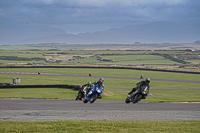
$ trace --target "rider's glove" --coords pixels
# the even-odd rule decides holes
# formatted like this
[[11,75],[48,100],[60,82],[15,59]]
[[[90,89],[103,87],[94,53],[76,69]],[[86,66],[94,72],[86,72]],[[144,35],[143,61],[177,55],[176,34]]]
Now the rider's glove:
[[101,92],[98,88],[97,92],[100,93]]

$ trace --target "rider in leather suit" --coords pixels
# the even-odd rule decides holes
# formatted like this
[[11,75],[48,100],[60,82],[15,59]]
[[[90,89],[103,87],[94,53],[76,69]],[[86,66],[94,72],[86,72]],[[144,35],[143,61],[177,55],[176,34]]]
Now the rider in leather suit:
[[[102,93],[104,90],[104,86],[103,81],[104,81],[103,77],[100,77],[99,80],[92,83],[92,86],[98,86],[99,89]],[[87,96],[87,99],[90,100],[93,93],[94,93],[94,89],[90,90],[90,91]],[[103,98],[102,97],[101,93],[100,95],[99,93],[99,99]]]
[[[148,87],[148,91],[150,87],[149,82],[150,84],[150,78],[145,78],[144,81],[141,81],[136,84],[137,87],[135,87],[128,93],[129,95],[136,91],[138,89],[143,85],[147,85]],[[147,92],[147,94],[148,94],[148,93]]]

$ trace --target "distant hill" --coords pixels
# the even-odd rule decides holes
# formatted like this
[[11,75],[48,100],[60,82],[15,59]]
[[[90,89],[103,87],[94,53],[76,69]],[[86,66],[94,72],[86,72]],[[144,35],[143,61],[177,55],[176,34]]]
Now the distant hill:
[[71,34],[67,34],[64,30],[56,28],[52,28],[47,26],[38,26],[32,25],[9,27],[9,29],[2,27],[0,28],[4,29],[0,31],[0,45],[7,44],[22,44],[45,43],[52,43],[85,44],[89,44],[94,43],[92,44],[109,43],[132,43],[136,42],[147,43],[181,43],[188,42],[190,43],[200,39],[200,25],[189,25],[173,23],[161,21],[162,22],[156,22],[143,25],[135,26],[130,26],[117,29],[111,29],[104,31],[95,32],[89,33],[83,33],[76,35]]
[[[49,35],[61,34],[65,34],[67,33],[63,30],[58,28],[53,28],[49,26],[40,25],[20,24],[16,25],[12,24],[1,24],[0,27],[0,45],[7,44],[13,44],[26,43],[26,40],[29,39],[37,38],[41,37],[45,37]],[[34,42],[30,42],[28,43],[32,43]]]

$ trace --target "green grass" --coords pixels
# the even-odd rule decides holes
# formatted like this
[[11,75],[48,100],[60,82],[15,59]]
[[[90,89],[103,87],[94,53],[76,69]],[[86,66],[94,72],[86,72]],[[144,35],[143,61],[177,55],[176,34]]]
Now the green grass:
[[144,100],[141,101],[150,102],[159,102],[157,101],[162,102],[200,102],[200,98],[199,97],[200,93],[199,89],[198,91],[186,90],[188,91],[166,91],[154,90],[150,90],[150,93],[154,96],[149,96]]
[[[30,72],[30,73],[39,71],[42,73],[66,74],[75,75],[88,75],[88,73],[92,71],[92,75],[99,76],[131,77],[139,77],[141,73],[146,75],[151,78],[174,79],[186,80],[190,79],[195,80],[200,80],[198,74],[186,74],[180,73],[162,72],[140,71],[136,70],[106,69],[81,69],[69,68],[65,69],[65,68],[56,69],[48,68],[50,69],[45,68],[41,69],[36,68],[12,69],[2,68],[0,71],[3,72],[5,71],[10,72],[14,71],[15,72]],[[82,85],[89,81],[93,82],[99,79],[87,76],[89,77],[76,77],[54,76],[30,75],[13,75],[1,74],[0,81],[4,83],[12,83],[12,79],[19,78],[22,85],[38,85],[59,84],[78,85]],[[65,95],[61,95],[69,91],[70,91],[71,97],[67,95],[67,98],[72,99],[77,95],[77,91],[73,91],[64,89],[49,88],[49,90],[45,89],[40,91],[41,95],[34,93],[34,89],[26,89],[26,92],[23,92],[25,89],[19,90],[21,89],[17,89],[9,90],[0,90],[0,97],[3,98],[9,97],[21,98],[25,97],[28,98],[52,98],[65,99],[66,97]],[[127,94],[122,91],[129,91],[141,80],[121,79],[115,79],[105,78],[104,85],[105,85],[105,90],[102,100],[107,100],[122,101],[126,98]],[[175,102],[173,101],[185,102],[189,101],[198,102],[200,101],[199,95],[199,91],[183,91],[185,90],[177,91],[150,91],[153,95],[153,97],[149,97],[144,101],[149,102]],[[187,83],[166,82],[154,81],[152,80],[150,84],[150,89],[200,89],[199,84]],[[107,88],[127,88],[127,90],[118,90],[106,89]],[[49,92],[50,94],[46,93]]]
[[72,89],[58,88],[20,88],[18,89],[2,89],[0,90],[1,94],[0,98],[39,98],[56,99],[75,99],[76,95],[77,95],[77,91]]
[[[80,121],[64,120],[62,121],[37,121],[33,122],[23,121],[0,121],[0,132],[6,133],[15,132],[36,132],[40,133],[45,132],[69,132],[67,133],[79,132],[83,133],[92,132],[108,132],[113,133],[120,132],[149,133],[164,133],[162,132],[171,133],[175,133],[179,132],[184,133],[200,133],[200,121],[109,121],[105,120],[97,121]],[[200,76],[197,74],[176,73],[166,72],[159,72],[147,71],[124,69],[95,69],[59,68],[21,68],[17,69],[13,68],[0,68],[0,72],[9,72],[32,73],[36,73],[39,71],[42,73],[65,74],[74,75],[88,75],[89,72],[94,76],[104,76],[127,77],[138,77],[138,78],[142,75],[145,77],[167,79],[192,80],[200,81]],[[75,99],[78,92],[72,89],[56,88],[20,88],[18,89],[0,89],[0,98],[44,98],[67,99]],[[61,84],[82,85],[89,81],[95,81],[99,79],[91,77],[75,77],[53,76],[31,75],[13,75],[1,74],[0,79],[1,82],[12,83],[12,79],[20,78],[22,84],[26,85],[27,84],[39,85],[42,84]],[[148,102],[200,102],[200,91],[188,90],[171,91],[159,90],[151,90],[150,88],[150,93],[154,96],[149,96],[143,101]],[[124,101],[127,96],[127,92],[131,90],[139,80],[135,80],[113,79],[105,78],[104,84],[105,86],[105,91],[103,93],[103,98],[97,100],[116,101]],[[160,89],[200,89],[199,84],[184,83],[166,82],[150,81],[151,88]],[[107,88],[127,88],[127,90],[111,89],[106,89]]]
[[107,59],[115,61],[128,60],[157,60],[166,59],[164,57],[155,55],[125,55],[121,56],[123,55],[119,55],[117,56],[102,56],[103,59]]
[[47,50],[36,50],[38,51],[30,50],[1,50],[0,52],[1,54],[12,53],[16,53],[15,55],[15,57],[17,53],[18,55],[18,53],[21,54],[32,54],[33,58],[34,57],[36,56],[33,56],[33,54],[40,54],[40,55],[44,53],[46,54],[47,53],[55,53],[56,54],[58,52],[62,52],[58,50],[59,51]]
[[[76,98],[77,94],[78,91],[72,89],[56,88],[20,88],[16,89],[0,89],[0,98],[34,98],[61,99],[68,99],[73,100]],[[153,96],[149,96],[144,100],[141,101],[150,102],[200,102],[200,96],[199,98],[200,92],[200,91],[196,91],[192,90],[190,91],[186,90],[180,91],[170,91],[154,90],[150,90],[150,94],[154,95]],[[103,97],[102,99],[98,99],[98,100],[103,101],[125,101],[126,96],[127,98],[127,94],[130,90],[129,89],[125,90],[111,89],[105,89],[102,95]]]
[[4,60],[0,60],[1,63],[6,63],[19,64],[24,64],[31,63],[31,64],[35,63],[38,64],[36,63],[45,64],[50,64],[44,61],[37,61],[33,60],[29,61],[15,61],[11,60],[13,61]]
[[131,51],[117,50],[98,50],[94,53],[99,54],[125,54],[123,55],[128,54],[144,54],[155,53],[170,54],[187,54],[183,51]]
[[114,62],[109,62],[97,60],[97,58],[95,57],[91,57],[83,59],[68,61],[64,62],[67,63],[80,63],[97,64],[104,64],[111,65],[115,64],[122,65],[140,65],[144,64],[149,65],[167,65],[182,64],[168,59],[163,58],[165,57],[154,55],[119,55],[117,56],[102,56],[102,59],[112,60]]
[[[62,74],[77,75],[87,75],[91,72],[92,76],[106,76],[125,77],[134,77],[138,78],[142,75],[145,77],[160,79],[172,79],[185,80],[189,80],[200,81],[200,77],[198,74],[180,73],[167,72],[155,71],[138,70],[128,69],[104,69],[86,68],[0,68],[0,72],[11,72],[30,73],[36,73],[39,71],[42,73]],[[17,77],[14,75],[13,75],[13,76]],[[0,79],[3,80],[3,79],[4,78]]]
[[[0,132],[6,133],[11,132],[67,132],[71,133],[75,132],[79,132],[83,133],[88,132],[109,132],[113,133],[120,132],[149,133],[175,133],[179,132],[184,133],[200,133],[200,121],[109,121],[105,120],[99,121],[77,121],[65,120],[63,121],[37,121],[33,122],[23,121],[0,121]],[[175,54],[188,54],[181,51],[140,51],[100,50],[96,51],[92,50],[69,50],[72,49],[78,49],[76,45],[58,44],[59,48],[65,51],[50,51],[47,49],[52,49],[54,45],[48,44],[50,45],[37,44],[39,45],[13,45],[1,46],[0,56],[14,56],[31,58],[36,57],[43,57],[42,53],[52,53],[63,52],[67,54],[81,55],[104,54],[122,54],[125,56],[103,56],[108,59],[112,59],[117,61],[122,60],[132,60],[133,57],[139,61],[123,61],[111,63],[112,64],[126,65],[141,64],[157,65],[162,64],[170,65],[179,63],[168,60],[162,60],[164,57],[155,58],[155,56],[139,56],[130,56],[124,54],[138,54],[161,53],[177,55]],[[134,77],[138,78],[142,75],[146,77],[161,79],[193,80],[198,81],[200,80],[200,76],[196,74],[177,73],[148,71],[124,69],[87,69],[65,68],[26,68],[20,69],[4,68],[0,68],[0,72],[37,73],[39,70],[42,74],[45,73],[79,75],[87,75],[90,73],[94,76]],[[18,89],[0,89],[0,98],[44,98],[67,99],[75,99],[78,92],[72,89],[56,88],[20,88]],[[80,85],[84,84],[88,81],[95,81],[99,79],[91,77],[84,78],[78,77],[49,76],[35,75],[13,75],[1,74],[0,78],[0,82],[8,83],[12,83],[12,79],[19,78],[21,79],[21,84],[43,85],[48,84],[65,84]],[[149,90],[152,95],[141,101],[150,102],[200,102],[200,91],[188,90],[171,91],[161,90]],[[127,96],[127,92],[131,90],[139,80],[133,80],[113,79],[105,78],[105,89],[103,93],[103,98],[98,100],[124,101]],[[160,82],[152,80],[150,84],[152,89],[200,89],[199,84],[166,82]],[[99,63],[99,61],[92,57],[81,60],[77,60],[73,63]],[[44,61],[33,61],[29,62],[23,61],[8,61],[0,60],[0,63],[44,63]],[[127,90],[111,89],[106,89],[107,88],[127,88]],[[199,63],[199,61],[195,60],[194,61],[186,60],[195,63]],[[38,51],[31,51],[27,49],[38,49]],[[101,62],[101,64],[111,64],[109,63]],[[90,48],[90,44],[86,47]],[[192,53],[196,55],[200,53]],[[44,51],[40,51],[41,48]]]
[[14,56],[26,58],[36,58],[34,57],[41,58],[45,58],[41,55],[43,54],[30,53],[26,53],[28,52],[23,53],[12,51],[10,52],[1,52],[1,56]]
[[91,57],[83,59],[68,61],[64,62],[67,63],[80,63],[97,64],[108,64],[112,65],[113,64],[130,65],[147,64],[153,64],[155,65],[160,64],[164,65],[162,64],[169,64],[167,65],[173,64],[171,65],[176,64],[181,64],[167,59],[163,59],[165,58],[161,56],[151,55],[122,55],[124,56],[120,55],[122,56],[102,56],[103,59],[113,60],[113,62],[108,62],[97,60],[99,58],[93,57]]
[[[16,61],[15,59],[11,60],[0,60],[0,63],[6,64],[10,63],[14,64],[15,63],[25,63],[46,64],[50,64],[54,63],[49,60],[49,58],[51,58],[55,60],[53,61],[57,60],[57,64],[67,64],[71,63],[80,64],[86,64],[84,63],[94,64],[111,65],[115,64],[120,65],[141,65],[145,64],[148,65],[163,65],[172,65],[177,64],[175,65],[182,64],[177,62],[168,60],[161,56],[155,55],[150,55],[156,53],[174,55],[174,56],[179,55],[183,55],[188,54],[183,51],[139,51],[107,50],[79,50],[69,50],[68,45],[66,44],[58,44],[61,49],[56,50],[53,46],[55,45],[51,44],[45,45],[39,44],[37,45],[25,45],[1,46],[0,55],[1,56],[16,56],[19,58],[43,58],[51,62],[39,61],[20,61],[22,60]],[[97,55],[102,57],[102,59],[106,59],[115,61],[113,63],[101,61],[101,62],[94,57],[83,59],[69,61],[69,59],[77,59],[72,57],[75,56],[87,57],[92,56],[97,56]],[[188,60],[186,60],[186,62],[190,62],[199,63],[198,61]],[[199,54],[199,52],[195,52],[197,53],[190,53],[193,55]],[[73,48],[73,45],[69,46]],[[89,45],[85,45],[89,47],[91,46]],[[64,49],[65,46],[68,49]],[[36,49],[34,50],[29,50],[31,49]]]
[[[187,74],[181,73],[163,72],[141,71],[137,70],[117,69],[96,69],[74,68],[29,68],[21,68],[17,69],[11,68],[1,68],[0,71],[3,72],[37,73],[39,70],[42,74],[45,73],[63,74],[76,75],[88,75],[89,72],[92,72],[92,75],[99,76],[103,76],[104,80],[105,89],[102,100],[124,101],[127,96],[127,92],[124,91],[129,91],[141,80],[121,79],[117,79],[105,78],[104,76],[123,77],[138,77],[141,75],[147,75],[144,77],[167,79],[173,79],[186,80],[190,79],[199,81],[200,79],[199,74]],[[191,91],[185,90],[180,90],[176,91],[172,90],[167,92],[161,89],[199,89],[199,84],[189,83],[172,82],[156,81],[151,80],[150,86],[150,91],[153,95],[152,97],[150,96],[144,101],[149,102],[194,102],[200,102],[200,91],[196,91],[192,90]],[[78,85],[82,85],[89,81],[93,82],[99,79],[92,76],[82,77],[54,76],[30,75],[13,75],[1,74],[0,81],[3,83],[12,83],[12,79],[20,78],[21,85],[48,85],[59,84]],[[46,98],[69,99],[73,99],[77,96],[77,91],[72,90],[68,89],[54,88],[29,88],[25,89],[0,89],[0,98]],[[110,89],[106,88],[126,88],[126,90]],[[152,89],[160,89],[162,90],[151,90]]]
[[[76,77],[58,76],[51,76],[33,75],[13,75],[1,74],[1,75],[0,79],[2,83],[12,83],[13,79],[20,78],[20,83],[23,85],[46,85],[50,84],[50,85],[55,84],[59,84],[78,85],[82,85],[88,82],[89,81],[93,82],[98,80],[98,78],[89,77]],[[187,83],[182,83],[158,81],[151,81],[150,86],[152,87],[150,88],[161,89],[199,89],[199,84]],[[140,81],[141,80],[122,79],[118,79],[104,78],[104,83],[105,87],[110,88],[133,88],[136,84],[136,83]]]
[[76,60],[68,61],[64,62],[67,63],[91,63],[96,64],[94,63],[99,63],[100,61],[96,59],[98,58],[94,57],[90,57],[88,58]]
[[58,132],[75,133],[104,133],[108,132],[111,133],[122,132],[126,133],[130,132],[139,133],[164,133],[162,132],[171,133],[199,133],[200,131],[200,121],[110,121],[106,120],[96,121],[79,121],[65,120],[61,120],[59,121],[49,121],[43,122],[45,121],[37,122],[30,122],[24,121],[20,122],[14,121],[10,121],[0,122],[1,127],[0,128],[0,132],[6,133],[15,132],[35,132],[39,133],[44,132],[49,132],[54,133]]
[[[0,98],[47,98],[68,99],[73,99],[77,96],[77,91],[65,89],[57,88],[28,88],[24,89],[0,89]],[[56,84],[80,85],[84,84],[88,81],[94,81],[99,80],[95,78],[71,77],[50,76],[32,75],[2,75],[4,76],[0,77],[1,82],[10,83],[7,81],[12,81],[12,79],[16,78],[20,78],[21,84],[28,85],[35,85]],[[112,79],[105,79],[104,84],[105,86],[105,91],[104,91],[102,100],[121,101],[125,101],[123,100],[127,97],[127,93],[124,92],[126,91],[130,91],[135,85],[138,81],[139,80],[132,80]],[[189,101],[198,102],[200,101],[200,97],[198,97],[200,92],[200,91],[192,91],[194,90],[189,91],[185,90],[173,91],[162,91],[156,90],[158,91],[152,90],[150,88],[150,93],[154,94],[151,98],[150,96],[144,101],[149,102],[175,102],[173,101],[181,102],[185,102]],[[199,89],[199,84],[185,83],[166,82],[152,81],[150,84],[151,88],[158,89]],[[107,88],[128,88],[125,90],[106,89]],[[66,94],[70,94],[71,95],[66,95]]]
[[121,65],[144,65],[142,64],[149,65],[155,65],[153,66],[160,65],[171,65],[180,64],[182,63],[178,63],[174,61],[168,60],[140,60],[136,61],[127,61],[113,62],[107,62],[95,63],[98,64],[105,64],[112,65],[116,64]]
[[[46,98],[67,99],[73,99],[77,96],[77,91],[68,89],[56,88],[28,88],[24,89],[0,89],[0,98]],[[86,83],[88,81],[93,81],[91,82],[98,80],[97,78],[93,78],[88,76],[88,78],[82,77],[74,77],[52,76],[30,75],[7,75],[5,74],[0,77],[1,82],[8,83],[10,83],[7,81],[12,81],[12,79],[19,78],[20,78],[21,84],[24,85],[38,85],[59,84],[78,85],[82,85]],[[200,101],[200,97],[197,97],[200,95],[200,91],[196,91],[192,90],[191,91],[185,90],[172,91],[156,90],[151,90],[150,88],[150,93],[154,94],[153,95],[152,97],[150,96],[144,101],[149,102],[175,102],[173,101],[180,102],[198,102]],[[127,96],[127,92],[131,90],[139,80],[112,79],[106,78],[105,79],[104,83],[105,87],[105,91],[104,91],[102,100],[120,101],[124,101],[124,100]],[[152,89],[199,89],[199,84],[187,83],[166,82],[152,81],[151,81],[150,85]],[[127,88],[126,90],[110,89],[106,89],[109,88]],[[69,94],[71,95],[66,95]]]
[[194,63],[195,64],[196,63],[200,63],[200,60],[185,60],[183,61]]

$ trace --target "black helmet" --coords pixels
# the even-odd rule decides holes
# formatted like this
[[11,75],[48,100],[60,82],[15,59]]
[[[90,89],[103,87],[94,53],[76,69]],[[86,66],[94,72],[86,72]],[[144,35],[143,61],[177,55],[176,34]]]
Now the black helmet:
[[99,80],[100,83],[103,83],[104,80],[103,77],[100,77]]
[[148,78],[144,78],[146,79],[144,80],[146,83],[150,83],[150,78],[146,77]]

